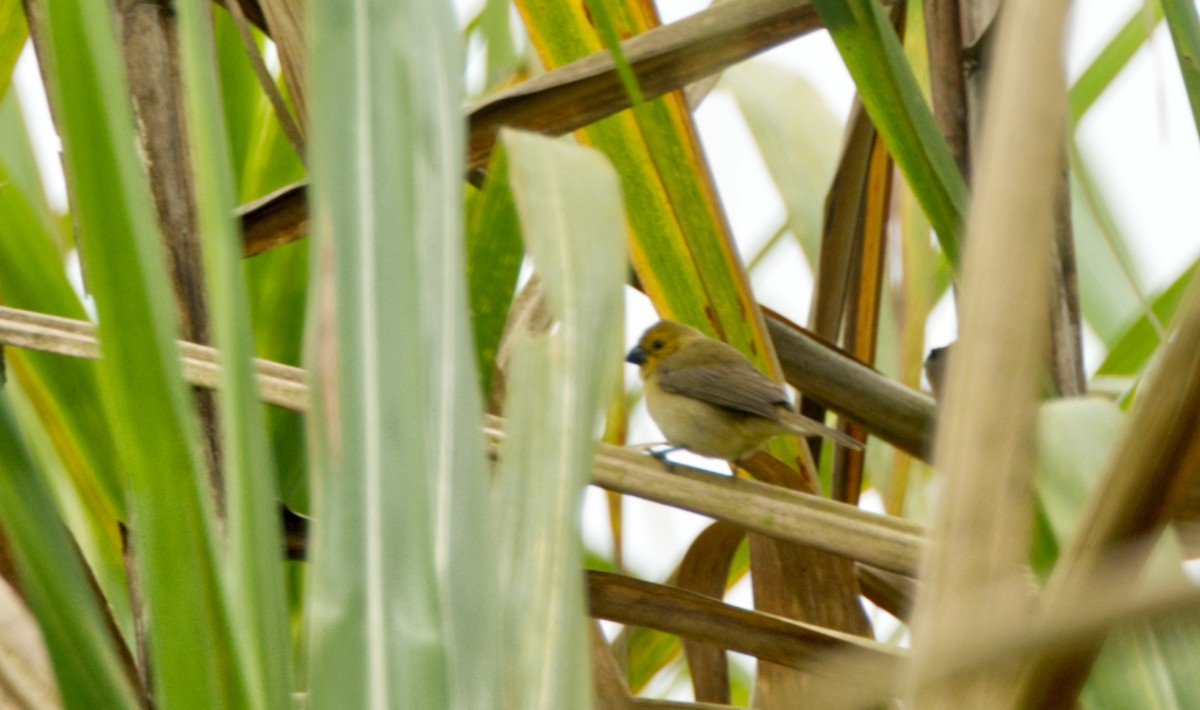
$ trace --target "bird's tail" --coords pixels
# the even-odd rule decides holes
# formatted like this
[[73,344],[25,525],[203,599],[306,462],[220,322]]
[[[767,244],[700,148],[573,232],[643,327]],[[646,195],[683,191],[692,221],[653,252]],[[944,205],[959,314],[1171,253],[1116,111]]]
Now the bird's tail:
[[820,422],[791,411],[781,412],[782,421],[800,435],[804,437],[821,436],[853,450],[862,450],[864,444],[840,431],[829,427]]

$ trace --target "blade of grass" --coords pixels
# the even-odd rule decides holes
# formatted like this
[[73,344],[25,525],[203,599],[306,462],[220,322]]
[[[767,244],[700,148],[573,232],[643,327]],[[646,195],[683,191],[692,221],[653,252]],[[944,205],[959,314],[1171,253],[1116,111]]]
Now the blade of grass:
[[69,0],[36,5],[46,40],[42,61],[72,183],[72,214],[81,231],[89,283],[99,310],[106,406],[119,448],[116,464],[125,473],[130,512],[130,526],[142,596],[147,611],[149,651],[153,654],[154,697],[163,705],[202,703],[210,707],[239,705],[244,697],[240,673],[230,649],[228,621],[216,574],[211,526],[210,489],[200,456],[191,397],[181,378],[174,343],[177,331],[148,186],[137,155],[134,122],[120,64],[111,10],[107,4]]
[[[83,320],[87,317],[67,278],[63,265],[63,256],[57,247],[56,226],[42,195],[30,145],[15,97],[9,97],[0,104],[0,185],[0,224],[6,225],[0,232],[0,285],[0,299],[7,306]],[[123,516],[124,499],[119,478],[111,466],[104,465],[114,457],[109,439],[85,434],[108,429],[102,408],[70,406],[74,397],[96,402],[99,396],[96,368],[87,364],[29,356],[30,375],[40,383],[27,382],[30,394],[44,388],[47,398],[44,407],[54,409],[53,424],[48,420],[47,427],[60,432],[57,446],[83,497],[90,500],[87,506],[108,519]]]
[[1163,17],[1163,9],[1159,0],[1146,0],[1105,46],[1073,84],[1069,92],[1069,99],[1072,123],[1077,124],[1150,37]]
[[314,522],[307,605],[311,701],[314,706],[486,708],[498,702],[499,613],[487,472],[479,430],[481,409],[467,319],[463,268],[461,159],[463,152],[461,42],[449,4],[411,1],[381,3],[359,0],[350,3],[312,5],[310,156],[314,218],[310,350],[315,367],[313,405]]
[[1198,130],[1200,130],[1200,15],[1193,0],[1162,0],[1162,8],[1175,48],[1183,80]]
[[[100,402],[99,371],[95,364],[11,349],[4,354],[10,377],[21,386],[71,483],[54,488],[59,495],[72,497],[76,505],[62,505],[81,514],[67,519],[121,627],[127,631],[131,628],[131,612],[126,585],[118,521],[124,518],[125,504],[122,483],[112,462],[115,456],[112,438],[97,433],[110,431],[105,408],[97,406],[78,406],[78,402]],[[55,224],[41,194],[41,186],[15,98],[13,94],[0,103],[0,203],[0,254],[0,301],[9,306],[80,319],[87,317],[65,275]]]
[[218,400],[226,516],[222,581],[251,707],[284,706],[290,698],[288,624],[279,550],[282,546],[278,521],[276,477],[269,451],[251,363],[253,347],[240,254],[242,238],[233,216],[235,202],[233,177],[217,79],[211,6],[207,0],[184,0],[177,5],[181,60],[197,208],[214,342],[221,352],[222,395]]
[[13,69],[28,36],[28,30],[21,5],[21,0],[0,0],[0,99],[6,95]]
[[20,574],[23,598],[37,617],[54,665],[59,690],[67,707],[82,708],[137,708],[140,704],[93,591],[84,563],[59,517],[46,485],[20,440],[7,398],[0,395],[0,517]]
[[[239,181],[239,200],[254,198],[303,177],[304,171],[295,150],[283,134],[275,112],[259,87],[233,23],[223,12],[215,11],[222,75],[223,103],[231,151]],[[307,244],[293,244],[244,263],[257,355],[265,359],[299,365],[305,324],[304,316],[308,283],[309,250]],[[303,418],[291,412],[270,407],[266,413],[282,498],[294,511],[309,512],[308,471]]]
[[622,48],[612,4],[613,0],[585,0],[588,16],[594,25],[603,45],[611,54],[619,79],[634,109],[645,101],[636,76]]
[[965,223],[968,195],[964,181],[925,101],[895,30],[879,0],[813,0],[813,4],[842,55],[868,112],[934,228],[943,251],[952,264],[959,263],[959,236]]
[[597,152],[529,134],[505,133],[502,138],[508,151],[514,197],[529,250],[559,324],[556,334],[519,344],[511,369],[508,404],[510,432],[501,453],[500,495],[505,513],[504,593],[510,600],[507,644],[517,649],[506,676],[516,694],[508,708],[587,707],[591,694],[587,650],[587,623],[579,570],[582,565],[578,514],[597,445],[593,435],[619,368],[625,259],[620,183],[610,164]]
[[250,151],[251,136],[258,127],[253,119],[261,98],[260,89],[236,26],[229,12],[216,6],[213,15],[216,51],[218,60],[225,128],[229,144],[234,173],[237,177],[237,194],[240,201],[242,196],[242,181]]
[[1096,372],[1097,376],[1135,376],[1141,374],[1166,338],[1159,323],[1168,322],[1173,318],[1189,285],[1200,268],[1200,262],[1194,262],[1174,281],[1151,301],[1151,311],[1137,318],[1115,339],[1107,355]]
[[[256,354],[266,360],[295,365],[301,361],[301,345],[305,328],[304,315],[307,291],[309,254],[306,244],[297,244],[277,250],[244,264],[249,292],[251,320],[255,325]],[[304,513],[309,511],[308,472],[303,418],[292,412],[268,407],[267,421],[279,483],[278,488],[283,500],[294,510]]]
[[502,334],[510,311],[524,254],[520,229],[509,183],[507,163],[502,149],[494,152],[482,191],[474,195],[468,209],[466,236],[467,274],[475,346],[482,393],[486,398],[492,391],[492,381]]

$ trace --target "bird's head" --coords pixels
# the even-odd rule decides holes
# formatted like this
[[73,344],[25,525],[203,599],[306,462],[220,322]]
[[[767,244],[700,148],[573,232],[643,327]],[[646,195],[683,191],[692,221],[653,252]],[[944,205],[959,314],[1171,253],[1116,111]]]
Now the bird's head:
[[643,375],[654,371],[662,360],[690,344],[707,338],[701,332],[689,326],[663,319],[645,331],[636,346],[630,350],[626,357],[626,361],[640,366]]

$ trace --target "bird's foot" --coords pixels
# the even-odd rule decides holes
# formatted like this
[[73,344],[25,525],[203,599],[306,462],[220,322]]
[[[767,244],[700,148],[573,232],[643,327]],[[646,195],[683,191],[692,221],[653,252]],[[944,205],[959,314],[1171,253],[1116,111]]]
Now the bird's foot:
[[674,451],[680,450],[684,447],[671,445],[665,442],[651,442],[651,443],[629,446],[628,449],[646,454],[658,460],[663,463],[671,463],[667,460],[667,456]]

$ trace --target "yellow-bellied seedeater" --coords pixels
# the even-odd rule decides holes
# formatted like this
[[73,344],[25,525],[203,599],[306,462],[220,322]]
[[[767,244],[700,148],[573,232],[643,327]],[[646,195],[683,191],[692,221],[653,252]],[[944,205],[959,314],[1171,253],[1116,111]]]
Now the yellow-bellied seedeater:
[[648,329],[627,356],[626,361],[640,366],[649,413],[670,444],[686,448],[700,455],[737,461],[751,455],[770,439],[779,435],[822,436],[854,449],[862,449],[861,443],[843,433],[796,413],[783,388],[760,372],[743,354],[731,345],[708,337],[696,329],[676,322],[663,320]]

